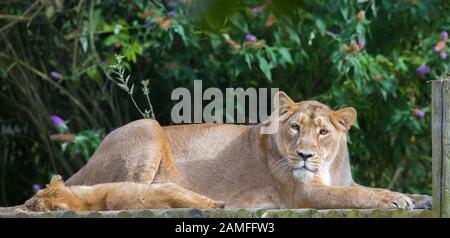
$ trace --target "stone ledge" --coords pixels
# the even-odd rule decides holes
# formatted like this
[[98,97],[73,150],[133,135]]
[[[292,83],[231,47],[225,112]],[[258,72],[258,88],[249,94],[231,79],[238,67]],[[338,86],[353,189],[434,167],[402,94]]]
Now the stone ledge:
[[94,211],[78,212],[68,211],[46,212],[24,212],[0,213],[0,218],[433,218],[437,216],[433,211],[417,209],[413,210],[395,209],[346,209],[326,210],[304,209],[283,209],[277,210],[255,209],[204,209],[204,210],[184,208],[178,209],[163,209],[141,210],[115,211]]

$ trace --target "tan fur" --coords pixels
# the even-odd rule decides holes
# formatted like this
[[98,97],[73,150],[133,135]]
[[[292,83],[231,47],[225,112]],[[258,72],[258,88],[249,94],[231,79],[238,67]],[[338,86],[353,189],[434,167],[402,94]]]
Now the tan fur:
[[[280,128],[276,134],[266,135],[259,133],[262,127],[271,121],[251,126],[223,124],[202,124],[161,127],[155,120],[140,120],[132,122],[110,133],[104,140],[87,164],[67,181],[65,185],[91,185],[116,182],[156,183],[173,183],[216,200],[225,201],[227,207],[303,208],[379,208],[394,207],[413,208],[413,202],[430,201],[428,196],[410,196],[382,189],[365,188],[355,183],[351,177],[346,138],[346,133],[357,117],[355,109],[349,108],[333,111],[325,105],[315,101],[293,102],[285,93],[278,93],[276,107],[280,117],[279,124]],[[315,154],[304,163],[297,151]],[[169,198],[178,195],[174,194],[164,194]],[[299,131],[293,130],[293,124],[299,127]],[[138,186],[128,184],[122,186]]]
[[158,184],[146,184],[127,182],[109,183],[90,186],[74,186],[66,187],[63,182],[60,176],[54,176],[50,184],[44,189],[38,191],[36,195],[30,199],[25,204],[26,208],[32,211],[73,210],[71,211],[106,210],[132,210],[162,208],[178,208],[189,207],[201,209],[212,208],[220,208],[224,206],[223,202],[212,200],[204,196],[195,193],[172,183]]

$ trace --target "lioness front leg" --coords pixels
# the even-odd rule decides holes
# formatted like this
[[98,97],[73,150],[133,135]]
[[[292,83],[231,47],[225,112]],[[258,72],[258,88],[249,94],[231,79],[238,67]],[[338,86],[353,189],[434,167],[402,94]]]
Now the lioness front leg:
[[[408,197],[413,200],[414,206],[414,208],[419,209],[432,209],[432,197],[427,195],[415,194],[403,194],[403,195]],[[372,191],[385,192],[394,192],[387,189],[379,188],[366,187],[355,183],[355,185],[354,186],[363,188],[368,189]]]
[[414,205],[412,199],[400,193],[393,192],[386,190],[374,190],[366,189],[362,187],[332,186],[319,185],[315,184],[316,185],[306,185],[297,191],[305,194],[304,199],[300,203],[304,207],[313,207],[319,209],[338,209],[355,208],[359,209],[380,208],[400,208],[413,209]]

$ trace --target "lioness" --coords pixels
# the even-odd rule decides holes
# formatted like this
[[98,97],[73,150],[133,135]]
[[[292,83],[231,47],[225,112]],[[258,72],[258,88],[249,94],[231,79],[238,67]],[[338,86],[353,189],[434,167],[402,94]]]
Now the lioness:
[[[179,186],[170,188],[175,192],[166,194],[175,197],[180,186],[211,198],[225,202],[225,206],[231,208],[311,208],[322,209],[345,208],[431,208],[431,197],[424,195],[408,195],[381,189],[363,187],[353,181],[350,168],[346,137],[346,133],[356,119],[356,111],[352,108],[345,108],[335,111],[316,101],[293,102],[284,92],[279,92],[275,97],[275,110],[271,117],[279,116],[279,120],[271,120],[255,125],[207,124],[181,125],[162,127],[154,120],[146,119],[132,122],[117,129],[107,135],[87,164],[66,182],[67,186],[82,185],[91,185],[116,182],[130,182],[150,184],[158,184],[173,183]],[[259,129],[273,122],[279,123],[279,128],[275,134],[261,134]]]
[[27,210],[36,211],[70,210],[75,211],[103,210],[133,210],[159,208],[181,208],[186,207],[203,209],[208,208],[220,208],[224,206],[224,202],[215,201],[186,189],[172,183],[156,184],[148,184],[128,182],[107,183],[90,186],[74,186],[66,187],[62,179],[59,175],[55,175],[47,187],[37,192],[37,194],[25,202]]

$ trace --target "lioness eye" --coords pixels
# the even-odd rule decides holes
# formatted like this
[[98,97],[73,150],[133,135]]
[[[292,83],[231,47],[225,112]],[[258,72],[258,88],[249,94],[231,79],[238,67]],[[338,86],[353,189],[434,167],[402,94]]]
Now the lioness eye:
[[299,131],[300,130],[300,126],[296,124],[292,124],[291,127],[293,130]]
[[328,134],[328,130],[325,129],[321,129],[319,133],[322,135],[324,135]]

